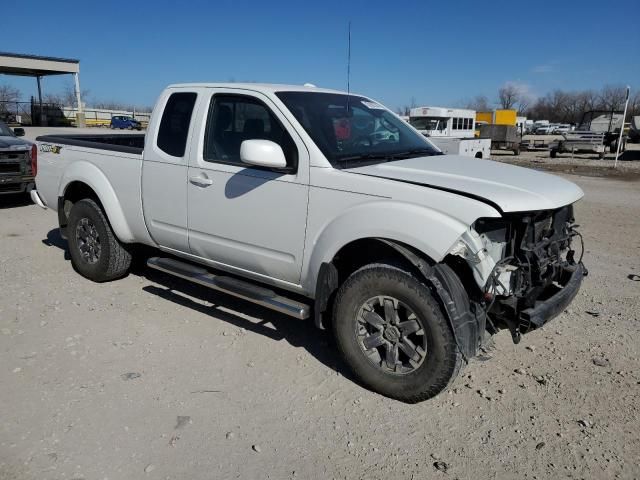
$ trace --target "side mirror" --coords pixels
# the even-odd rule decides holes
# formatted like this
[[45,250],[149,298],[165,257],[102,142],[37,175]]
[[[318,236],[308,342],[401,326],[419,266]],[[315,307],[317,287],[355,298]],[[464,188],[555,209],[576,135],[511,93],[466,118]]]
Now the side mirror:
[[252,165],[273,168],[285,168],[287,165],[285,156],[281,147],[277,144],[271,141],[262,139],[244,140],[240,148],[240,158],[242,162]]
[[17,127],[13,129],[15,135],[18,136],[23,136],[25,135],[25,131],[24,128],[18,127]]

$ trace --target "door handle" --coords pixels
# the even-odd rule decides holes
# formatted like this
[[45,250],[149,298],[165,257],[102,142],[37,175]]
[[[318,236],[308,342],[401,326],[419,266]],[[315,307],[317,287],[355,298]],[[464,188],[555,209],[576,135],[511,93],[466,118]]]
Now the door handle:
[[195,176],[189,178],[190,183],[203,187],[209,186],[213,184],[212,180],[204,176]]

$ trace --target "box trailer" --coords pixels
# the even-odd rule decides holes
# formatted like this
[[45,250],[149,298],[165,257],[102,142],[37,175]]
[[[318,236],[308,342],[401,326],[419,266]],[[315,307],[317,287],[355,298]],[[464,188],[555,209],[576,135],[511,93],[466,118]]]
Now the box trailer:
[[491,143],[491,149],[500,150],[511,150],[515,155],[519,155],[520,151],[521,136],[519,134],[516,125],[484,124],[480,126],[480,139],[490,139]]

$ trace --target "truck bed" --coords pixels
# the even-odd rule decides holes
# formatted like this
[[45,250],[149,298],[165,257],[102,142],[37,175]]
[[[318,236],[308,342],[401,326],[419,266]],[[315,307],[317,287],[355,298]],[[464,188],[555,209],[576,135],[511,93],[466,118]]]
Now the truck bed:
[[143,215],[141,197],[141,180],[143,160],[144,134],[55,134],[36,137],[39,149],[36,185],[39,194],[46,206],[57,211],[59,207],[59,200],[67,186],[66,176],[72,168],[73,174],[78,180],[87,184],[95,191],[112,222],[118,226],[121,233],[120,240],[126,243],[133,242],[150,242]]
[[137,154],[141,154],[144,147],[145,134],[71,134],[69,135],[46,135],[37,137],[36,140],[40,142],[48,142],[58,144],[69,145],[97,149]]

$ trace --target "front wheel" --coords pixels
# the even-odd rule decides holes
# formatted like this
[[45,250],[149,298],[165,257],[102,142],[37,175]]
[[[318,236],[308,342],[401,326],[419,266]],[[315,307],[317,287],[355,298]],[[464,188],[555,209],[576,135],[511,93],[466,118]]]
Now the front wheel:
[[92,199],[84,199],[75,203],[70,212],[67,230],[70,256],[74,267],[78,273],[91,280],[98,282],[102,282],[116,279],[126,275],[130,267],[132,258],[130,252],[116,237],[100,205]]
[[333,328],[340,353],[358,380],[371,389],[386,396],[410,403],[414,403],[433,397],[442,391],[455,379],[462,365],[462,359],[448,322],[428,287],[409,272],[397,267],[385,264],[370,264],[354,272],[339,289],[335,304]]

